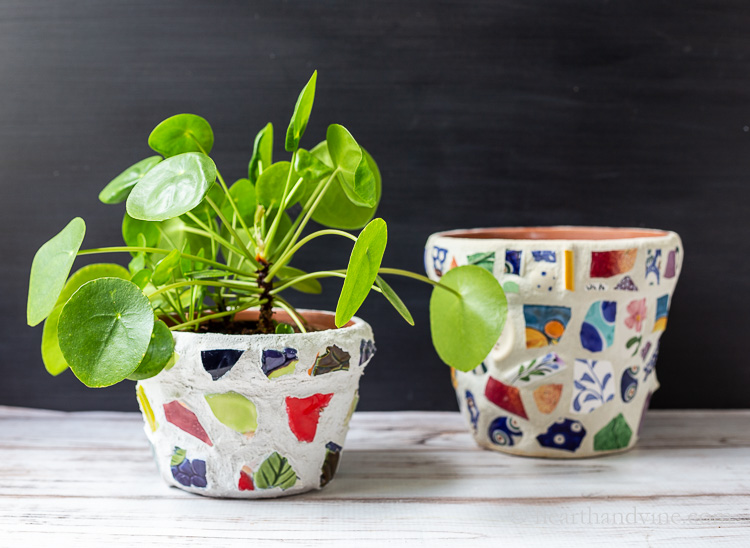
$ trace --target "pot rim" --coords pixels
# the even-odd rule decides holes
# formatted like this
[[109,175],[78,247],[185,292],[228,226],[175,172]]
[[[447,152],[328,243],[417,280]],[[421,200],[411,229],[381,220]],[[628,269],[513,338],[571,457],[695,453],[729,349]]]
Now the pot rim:
[[[183,337],[227,337],[231,338],[273,341],[287,340],[291,338],[309,337],[329,332],[337,332],[345,335],[352,331],[368,326],[367,322],[356,316],[351,319],[346,325],[340,328],[336,328],[334,323],[335,313],[330,311],[313,309],[296,309],[302,316],[309,320],[311,315],[315,318],[309,323],[322,329],[305,333],[275,334],[230,334],[218,332],[207,332],[199,333],[188,331],[173,331],[173,335]],[[242,310],[235,315],[234,319],[244,320],[258,318],[259,310]],[[287,312],[280,308],[273,308],[273,319],[280,318],[284,321],[294,322]]]
[[632,227],[614,227],[571,225],[554,225],[550,226],[522,226],[457,229],[433,233],[431,237],[449,238],[455,240],[471,241],[484,240],[506,242],[559,242],[563,241],[576,242],[603,242],[607,241],[616,242],[626,240],[637,240],[645,242],[649,240],[674,236],[675,232],[659,229]]

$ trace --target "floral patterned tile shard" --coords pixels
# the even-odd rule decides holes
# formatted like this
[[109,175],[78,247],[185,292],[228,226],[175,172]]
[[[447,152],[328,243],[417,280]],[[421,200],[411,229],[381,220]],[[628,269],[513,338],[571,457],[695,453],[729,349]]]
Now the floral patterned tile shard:
[[521,275],[521,266],[522,250],[506,250],[505,255],[505,263],[504,270],[506,274]]
[[625,448],[629,445],[633,432],[627,423],[622,413],[620,413],[598,432],[594,438],[594,451],[607,451]]
[[467,256],[467,264],[479,266],[485,269],[491,273],[493,273],[494,264],[495,260],[495,252],[487,252],[485,253],[477,253],[471,254]]
[[314,364],[308,371],[310,376],[316,376],[329,373],[336,371],[349,370],[350,362],[350,354],[337,346],[333,345],[327,347],[325,352],[322,356],[318,355]]
[[326,444],[326,452],[321,471],[320,483],[320,487],[323,487],[332,481],[337,471],[341,455],[342,447],[331,441]]
[[201,352],[201,358],[204,369],[211,375],[213,380],[217,380],[227,373],[236,363],[244,352],[243,350],[229,349],[218,349],[216,350],[207,350]]
[[533,259],[537,262],[542,262],[555,263],[557,262],[556,251],[531,251]]
[[614,341],[617,304],[615,301],[595,301],[590,307],[581,326],[580,337],[581,343],[584,348],[592,352],[600,352],[606,348],[610,347]]
[[238,483],[238,489],[241,491],[251,491],[255,489],[255,486],[252,477],[252,469],[246,465],[241,468]]
[[369,362],[369,361],[375,354],[377,350],[375,345],[372,340],[368,340],[362,339],[360,345],[360,354],[359,365],[361,366]]
[[550,425],[546,432],[537,436],[538,443],[543,447],[562,450],[571,452],[575,452],[580,446],[586,434],[586,430],[580,421],[562,418]]
[[623,403],[628,403],[633,400],[637,392],[638,384],[637,376],[639,371],[639,366],[631,366],[623,371],[620,384],[620,392]]
[[510,379],[509,384],[514,385],[533,383],[536,380],[549,376],[564,370],[566,366],[558,354],[551,352],[539,358],[531,360],[520,365],[516,374]]
[[611,363],[607,361],[580,360],[576,359],[574,366],[574,394],[571,402],[570,411],[577,413],[589,413],[614,399],[614,389],[613,368]]
[[434,246],[432,252],[432,258],[433,268],[437,276],[440,277],[445,273],[445,267],[444,267],[447,256],[447,249]]
[[152,432],[156,431],[159,425],[155,418],[153,410],[146,396],[143,386],[138,385],[136,390],[137,400],[143,415],[146,419],[149,426]]
[[174,447],[174,452],[171,458],[171,470],[173,478],[182,485],[188,487],[192,486],[202,488],[207,487],[206,472],[206,462],[203,460],[195,459],[191,460],[187,459],[187,451],[178,447]]
[[661,258],[662,250],[653,250],[649,249],[647,253],[645,272],[645,276],[646,282],[650,285],[660,285]]
[[214,446],[207,433],[200,423],[197,416],[183,403],[177,400],[162,405],[163,407],[166,420],[187,433],[197,438],[210,446]]
[[634,291],[638,291],[638,288],[630,276],[626,275],[616,284],[614,288],[615,290]]
[[329,394],[317,394],[304,398],[286,397],[286,407],[288,416],[289,426],[292,432],[300,442],[311,442],[314,440],[322,410],[330,403],[333,393]]
[[282,456],[277,452],[274,452],[261,464],[254,476],[254,484],[256,488],[261,489],[281,488],[283,490],[293,487],[298,479],[296,473],[286,458]]
[[644,297],[643,299],[631,301],[627,306],[627,315],[624,321],[627,328],[634,330],[637,332],[641,332],[643,323],[645,321],[647,313],[646,299]]
[[521,397],[519,389],[516,387],[507,385],[491,377],[490,377],[485,388],[485,396],[490,402],[507,411],[517,415],[525,419],[528,419]]
[[637,249],[618,250],[598,252],[595,251],[591,253],[591,259],[590,276],[593,278],[607,278],[630,271],[634,266],[637,254]]
[[257,418],[257,410],[255,404],[244,396],[235,392],[229,392],[217,394],[207,394],[205,398],[214,415],[221,423],[235,431],[249,438],[254,435],[258,425]]
[[526,348],[539,348],[558,343],[564,333],[571,316],[571,309],[567,307],[539,305],[524,305],[523,309],[526,327]]
[[560,400],[563,388],[563,384],[543,384],[533,391],[533,397],[538,409],[541,413],[548,414],[552,413],[557,406]]
[[267,349],[262,351],[262,361],[261,368],[264,374],[270,379],[277,378],[289,374],[294,373],[298,362],[298,353],[296,349],[290,348],[285,348],[282,350]]
[[480,413],[478,408],[474,397],[471,391],[466,390],[465,394],[467,409],[469,413],[470,418],[473,430],[476,432]]
[[516,418],[502,416],[493,420],[489,427],[488,433],[490,439],[494,444],[502,446],[512,446],[517,442],[516,438],[520,438],[524,435]]
[[655,332],[659,331],[663,331],[666,329],[668,313],[669,296],[668,294],[662,296],[657,299],[656,307],[656,311],[655,322],[653,330]]

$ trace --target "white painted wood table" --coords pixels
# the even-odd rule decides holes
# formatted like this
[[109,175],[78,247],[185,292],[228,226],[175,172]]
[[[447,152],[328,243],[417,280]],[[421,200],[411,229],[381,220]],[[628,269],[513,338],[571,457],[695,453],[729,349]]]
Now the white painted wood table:
[[474,546],[750,546],[750,411],[651,411],[647,417],[640,445],[630,453],[580,461],[558,461],[512,457],[476,448],[459,414],[418,412],[356,413],[336,480],[321,492],[274,500],[252,501],[208,499],[165,486],[157,475],[138,413],[67,413],[0,407],[0,546],[40,546],[345,546],[353,548],[369,546]]

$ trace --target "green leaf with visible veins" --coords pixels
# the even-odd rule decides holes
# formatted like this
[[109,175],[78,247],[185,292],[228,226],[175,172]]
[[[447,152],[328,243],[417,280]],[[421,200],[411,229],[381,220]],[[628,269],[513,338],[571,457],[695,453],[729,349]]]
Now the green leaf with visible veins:
[[363,229],[354,245],[346,272],[346,276],[337,305],[335,316],[335,323],[337,327],[342,327],[351,319],[363,303],[369,293],[378,273],[387,243],[387,225],[383,219],[377,218],[372,221]]
[[136,285],[129,281],[108,277],[90,281],[81,286],[71,297],[62,309],[58,327],[59,345],[65,359],[76,377],[89,387],[100,387],[109,386],[121,381],[136,370],[146,354],[154,325],[154,314],[149,300]]
[[501,286],[495,277],[486,270],[477,266],[470,265],[451,269],[440,279],[440,285],[451,288],[455,293],[440,287],[434,287],[430,303],[430,321],[433,345],[441,359],[448,365],[461,371],[468,372],[480,364],[488,355],[502,332],[507,314],[507,301]]
[[154,150],[167,158],[188,152],[201,152],[208,155],[213,147],[214,137],[212,129],[208,121],[201,117],[193,114],[179,114],[166,119],[156,126],[148,138],[148,144]]
[[43,245],[36,253],[31,268],[27,306],[27,323],[31,326],[37,325],[51,313],[65,284],[85,234],[85,223],[80,217],[76,217],[59,233]]
[[45,321],[43,330],[41,350],[42,357],[45,367],[49,373],[56,376],[66,370],[68,366],[60,349],[58,338],[58,326],[60,314],[64,305],[77,289],[89,281],[104,277],[115,277],[125,279],[129,278],[128,270],[117,264],[102,263],[85,266],[74,273],[67,281],[57,301],[55,307]]
[[287,489],[293,487],[297,480],[296,474],[286,458],[282,456],[278,453],[274,452],[261,464],[258,470],[254,475],[254,482],[256,487],[260,489],[267,489],[277,487],[283,489]]

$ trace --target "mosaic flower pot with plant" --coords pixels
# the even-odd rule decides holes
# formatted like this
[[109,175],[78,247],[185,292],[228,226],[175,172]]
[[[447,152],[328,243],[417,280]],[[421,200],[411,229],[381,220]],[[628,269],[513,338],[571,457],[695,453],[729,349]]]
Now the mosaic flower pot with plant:
[[436,281],[467,265],[481,266],[501,282],[507,296],[510,319],[496,345],[478,368],[454,368],[453,379],[459,405],[478,444],[484,447],[518,455],[563,458],[591,457],[633,448],[652,393],[659,387],[655,371],[659,340],[666,327],[668,308],[676,285],[684,254],[679,236],[675,232],[641,229],[580,227],[540,227],[461,230],[432,234],[426,245],[425,265],[429,276]]
[[[411,314],[381,275],[402,275],[432,284],[431,327],[435,348],[447,364],[468,369],[480,363],[501,333],[506,315],[504,291],[493,276],[478,266],[457,269],[439,283],[412,272],[380,267],[387,241],[386,222],[374,216],[381,194],[381,177],[375,161],[342,125],[329,125],[325,140],[308,151],[299,146],[312,109],[316,80],[314,73],[298,99],[283,142],[291,160],[273,162],[273,127],[269,124],[256,136],[247,176],[228,186],[210,156],[214,141],[211,125],[198,115],[182,114],[168,118],[153,130],[147,144],[158,153],[131,166],[107,185],[99,196],[104,203],[127,203],[122,229],[125,246],[80,250],[86,226],[78,217],[38,250],[31,268],[27,316],[29,326],[44,323],[42,355],[46,368],[55,376],[69,368],[88,387],[106,387],[127,379],[138,381],[137,396],[158,467],[167,483],[195,493],[229,497],[274,497],[320,488],[331,480],[338,465],[350,417],[356,405],[359,378],[376,350],[369,325],[354,316],[371,290],[382,294],[411,325]],[[290,265],[299,250],[320,237],[341,237],[355,242],[347,268],[306,273]],[[321,293],[320,278],[339,277],[344,280],[335,313],[296,310],[286,298],[287,290]],[[76,255],[123,253],[132,256],[127,269],[116,264],[92,264],[69,276]],[[326,228],[305,233],[312,220]],[[345,230],[362,229],[356,237]]]

